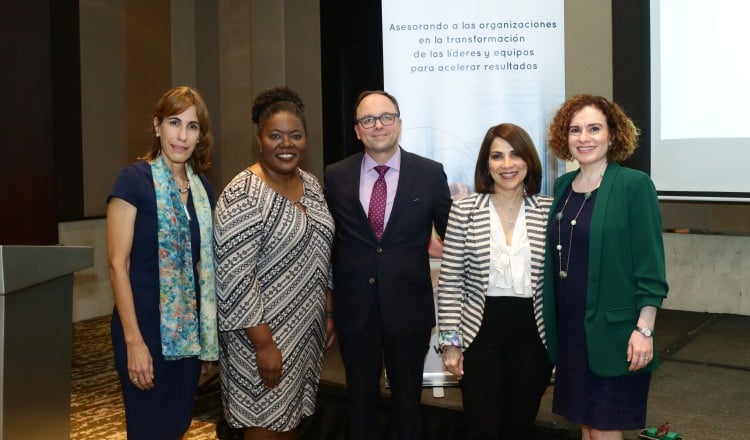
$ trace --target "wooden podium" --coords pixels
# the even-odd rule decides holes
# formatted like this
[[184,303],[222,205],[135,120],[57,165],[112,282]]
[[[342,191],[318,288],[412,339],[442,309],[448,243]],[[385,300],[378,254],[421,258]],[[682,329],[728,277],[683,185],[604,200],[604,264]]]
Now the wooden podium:
[[0,440],[41,439],[70,439],[70,385],[72,338],[72,306],[73,272],[93,265],[93,249],[89,247],[45,246],[0,246]]

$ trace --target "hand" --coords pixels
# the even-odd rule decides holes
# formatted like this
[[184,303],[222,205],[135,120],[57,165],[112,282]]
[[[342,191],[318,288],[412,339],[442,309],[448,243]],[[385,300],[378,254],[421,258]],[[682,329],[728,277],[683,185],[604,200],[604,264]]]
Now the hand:
[[136,342],[127,344],[128,368],[128,375],[132,384],[137,388],[141,390],[151,390],[154,386],[153,362],[148,348],[143,340]]
[[280,351],[275,343],[265,345],[263,349],[258,350],[256,354],[256,362],[261,379],[266,386],[273,388],[279,384],[282,372],[282,357]]
[[330,349],[333,345],[336,339],[336,334],[334,322],[333,317],[326,318],[326,325],[327,337],[326,350]]
[[463,375],[463,354],[460,348],[456,347],[443,347],[442,357],[443,363],[447,371],[448,371],[459,379],[461,379]]
[[216,361],[202,361],[201,368],[201,375],[206,376],[212,374],[213,370],[214,370],[219,367],[218,366],[218,362]]
[[630,364],[628,370],[632,372],[646,367],[653,359],[653,337],[647,337],[634,330],[631,335],[628,345],[627,354],[627,360]]

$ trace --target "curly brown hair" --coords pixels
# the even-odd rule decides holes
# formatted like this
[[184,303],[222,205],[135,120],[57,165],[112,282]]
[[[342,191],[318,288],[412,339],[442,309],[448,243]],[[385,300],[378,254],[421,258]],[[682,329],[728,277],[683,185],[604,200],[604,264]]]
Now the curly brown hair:
[[[159,126],[165,118],[182,113],[193,104],[195,106],[200,130],[200,136],[194,152],[188,162],[195,173],[202,173],[208,171],[211,167],[210,157],[212,153],[214,140],[213,136],[210,132],[210,122],[208,114],[208,110],[202,97],[197,90],[184,86],[179,86],[171,89],[163,94],[154,107],[152,119],[156,118]],[[140,159],[152,160],[161,154],[161,143],[156,134],[156,127],[151,127],[154,131],[151,149]]]
[[611,141],[607,154],[608,161],[620,161],[629,158],[637,147],[640,131],[619,105],[601,96],[582,94],[573,97],[565,101],[555,115],[549,127],[548,136],[548,142],[550,150],[557,158],[564,160],[572,160],[573,158],[570,152],[568,140],[570,123],[575,114],[585,107],[590,106],[600,110],[605,116]]

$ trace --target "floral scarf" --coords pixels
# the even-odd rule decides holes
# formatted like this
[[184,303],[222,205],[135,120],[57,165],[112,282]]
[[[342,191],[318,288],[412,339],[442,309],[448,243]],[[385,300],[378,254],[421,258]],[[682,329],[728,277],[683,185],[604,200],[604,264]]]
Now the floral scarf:
[[201,360],[209,361],[218,359],[217,315],[214,276],[214,261],[212,249],[213,236],[211,207],[207,193],[198,175],[187,165],[187,174],[199,226],[201,243],[199,271],[200,283],[200,310],[196,310],[196,297],[191,245],[191,236],[188,216],[173,176],[161,155],[151,162],[156,199],[158,236],[160,300],[160,327],[162,350],[165,359],[174,360],[197,355]]

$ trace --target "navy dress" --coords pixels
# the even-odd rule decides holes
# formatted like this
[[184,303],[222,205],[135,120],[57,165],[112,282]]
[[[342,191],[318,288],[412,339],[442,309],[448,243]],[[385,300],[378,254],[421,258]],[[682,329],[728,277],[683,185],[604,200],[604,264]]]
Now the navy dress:
[[[111,332],[115,365],[122,387],[125,409],[128,438],[140,440],[171,440],[177,438],[187,431],[191,422],[195,398],[200,377],[201,362],[196,356],[174,361],[166,361],[162,355],[160,335],[158,252],[156,199],[151,168],[147,162],[140,161],[126,167],[118,177],[108,197],[108,201],[113,197],[123,199],[137,208],[130,260],[130,277],[136,314],[140,330],[153,360],[154,376],[154,388],[145,392],[131,385],[127,369],[127,351],[120,319],[116,307],[112,315]],[[191,242],[193,261],[200,261],[200,234],[191,192],[189,192],[187,207],[190,214]],[[214,199],[208,182],[200,176],[212,205]],[[199,296],[198,272],[194,269],[197,300]]]
[[[651,373],[641,373],[616,377],[603,377],[595,374],[589,369],[584,323],[586,308],[589,244],[589,234],[593,209],[598,191],[594,190],[578,215],[571,243],[571,229],[570,220],[574,218],[584,202],[584,193],[573,192],[564,211],[565,216],[558,229],[558,222],[553,215],[548,228],[548,233],[553,249],[560,242],[565,249],[570,248],[571,254],[569,260],[567,251],[563,250],[561,263],[556,250],[548,257],[554,260],[554,278],[557,313],[558,350],[552,411],[575,423],[587,425],[598,430],[626,430],[644,428],[645,422],[647,397]],[[564,280],[557,275],[560,271],[561,265],[568,275]],[[558,204],[557,213],[563,206],[564,200]],[[622,353],[624,362],[626,358],[625,346]],[[563,194],[568,195],[568,189]]]

